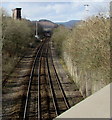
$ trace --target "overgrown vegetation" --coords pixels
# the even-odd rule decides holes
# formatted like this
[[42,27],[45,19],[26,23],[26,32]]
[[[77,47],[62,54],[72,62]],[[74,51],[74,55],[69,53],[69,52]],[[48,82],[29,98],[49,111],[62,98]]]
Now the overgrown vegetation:
[[10,73],[10,72],[13,68],[19,59],[28,51],[29,47],[29,43],[32,43],[34,40],[34,30],[31,22],[27,20],[24,19],[20,20],[15,20],[10,17],[3,11],[2,14],[2,32],[3,46],[2,51],[3,57],[2,55],[3,61],[3,76],[5,73],[5,75]]
[[63,26],[59,26],[58,28],[54,30],[54,35],[53,33],[52,39],[54,42],[54,44],[57,49],[56,48],[57,55],[61,57],[63,53],[63,42],[66,41],[69,34],[70,30],[66,28]]
[[57,52],[60,53],[59,55],[64,58],[66,64],[70,73],[73,77],[74,80],[77,84],[81,90],[83,95],[86,96],[87,96],[98,90],[106,85],[111,82],[110,79],[110,20],[99,16],[97,17],[93,17],[88,19],[88,20],[80,22],[80,23],[75,26],[74,26],[72,30],[68,30],[67,28],[61,26],[57,28],[54,32],[52,39],[56,48],[57,48]]

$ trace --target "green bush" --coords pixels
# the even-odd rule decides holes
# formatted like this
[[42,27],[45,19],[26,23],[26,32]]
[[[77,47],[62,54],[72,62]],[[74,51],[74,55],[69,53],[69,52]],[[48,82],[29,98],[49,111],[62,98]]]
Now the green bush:
[[[2,50],[3,56],[3,74],[4,72],[9,73],[14,66],[20,58],[22,56],[27,52],[29,48],[29,44],[33,42],[34,38],[34,29],[32,23],[30,21],[23,19],[19,20],[15,20],[10,17],[6,14],[3,14],[6,12],[3,12],[2,19],[2,34],[3,42],[2,40],[3,44]],[[13,60],[11,64],[11,62],[12,58]]]
[[[71,70],[70,72],[73,76],[74,78],[72,79],[76,79],[78,78],[78,80],[76,80],[80,88],[81,86],[81,82],[83,82],[83,84],[87,84],[86,82],[88,79],[90,83],[91,81],[91,84],[96,84],[93,82],[98,81],[101,85],[102,83],[101,87],[111,82],[110,79],[110,20],[99,16],[97,17],[93,17],[85,21],[81,21],[80,23],[73,27],[73,28],[71,31],[64,27],[58,28],[54,32],[52,39],[54,42],[54,44],[58,49],[60,45],[60,47],[59,51],[62,52],[62,55],[65,60],[66,63],[69,70]],[[65,52],[67,57],[65,58]],[[76,78],[75,77],[75,76],[79,76]],[[67,59],[68,56],[69,59]],[[92,88],[93,87],[89,88],[92,89]],[[71,65],[71,69],[70,67]]]
[[53,33],[54,33],[52,37],[52,39],[54,42],[54,44],[57,49],[56,48],[57,55],[62,56],[63,46],[62,48],[63,43],[67,37],[68,33],[69,35],[70,30],[65,28],[66,27],[60,26],[58,28],[54,29]]
[[4,23],[5,21],[3,20],[3,23],[6,24],[7,24],[3,29],[3,52],[4,50],[6,51],[11,55],[13,56],[15,54],[19,54],[19,55],[23,54],[24,51],[27,47],[30,42],[32,42],[32,31],[30,27],[28,25],[27,21],[22,20],[20,21],[21,20],[6,19],[6,23]]

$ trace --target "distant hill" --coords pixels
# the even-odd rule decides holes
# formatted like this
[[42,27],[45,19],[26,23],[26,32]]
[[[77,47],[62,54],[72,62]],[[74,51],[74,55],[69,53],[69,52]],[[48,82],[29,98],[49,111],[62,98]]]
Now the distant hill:
[[82,20],[71,20],[67,22],[58,22],[55,24],[64,25],[66,27],[72,28],[70,27],[72,27],[77,23],[81,21]]
[[39,20],[38,23],[39,24],[43,26],[45,28],[52,28],[57,27],[57,24],[52,22],[53,21],[43,19],[41,20]]
[[[44,19],[40,19],[42,20],[37,21],[37,23],[43,27],[44,28],[52,28],[50,29],[57,27],[58,25],[62,25],[69,28],[73,27],[76,23],[80,22],[82,20],[71,20],[67,22],[57,22],[55,23],[49,20]],[[36,24],[36,21],[32,21],[33,24],[35,25]]]
[[[48,31],[52,30],[52,29],[57,27],[58,25],[55,23],[49,20],[44,19],[40,19],[42,20],[37,21],[37,27],[39,31],[41,29],[42,31],[42,29],[46,31],[47,31],[50,30]],[[32,21],[33,24],[36,25],[36,21]]]

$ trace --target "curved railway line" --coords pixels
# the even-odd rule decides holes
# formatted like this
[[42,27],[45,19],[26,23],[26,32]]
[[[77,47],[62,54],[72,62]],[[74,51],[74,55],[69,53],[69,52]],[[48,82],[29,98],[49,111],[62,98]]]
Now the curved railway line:
[[28,85],[26,99],[24,103],[24,107],[22,117],[23,120],[28,120],[32,119],[35,120],[53,119],[54,118],[66,110],[70,108],[70,106],[67,99],[62,86],[59,78],[55,67],[53,62],[52,53],[52,52],[49,45],[49,39],[46,39],[46,40],[42,42],[40,46],[37,50],[36,56],[33,63],[30,75],[30,77]]
[[[40,60],[40,57],[39,56],[41,53],[42,48],[44,44],[42,43],[37,50],[36,56],[33,63],[30,75],[30,79],[28,84],[28,88],[26,98],[25,105],[23,113],[23,120],[27,120],[28,118],[27,114],[29,114],[27,113],[31,111],[28,111],[29,107],[29,103],[31,98],[31,89],[34,75],[34,71],[36,67],[37,60],[41,61]],[[37,75],[39,76],[39,74]],[[40,77],[38,77],[38,78],[39,78]]]
[[[53,97],[53,102],[55,110],[55,113],[57,117],[60,113],[61,115],[61,111],[63,112],[68,109],[70,108],[70,106],[67,99],[64,91],[59,78],[55,67],[53,61],[51,49],[48,49],[49,53],[48,56],[49,54],[49,61],[47,56],[47,64],[48,72],[49,80],[49,84],[51,89],[52,99]],[[47,47],[50,48],[50,47],[51,46]],[[65,104],[64,105],[64,106],[61,105]],[[51,66],[50,64],[51,62]],[[61,98],[61,102],[60,100]]]

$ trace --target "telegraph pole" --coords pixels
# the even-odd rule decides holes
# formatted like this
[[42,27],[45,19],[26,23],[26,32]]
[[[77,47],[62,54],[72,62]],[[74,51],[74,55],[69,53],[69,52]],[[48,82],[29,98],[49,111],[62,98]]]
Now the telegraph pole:
[[89,9],[89,5],[87,4],[83,5],[85,6],[85,18],[89,17],[88,16]]
[[36,28],[36,33],[35,37],[38,39],[39,38],[37,34],[37,20],[36,22],[36,26],[35,30]]

